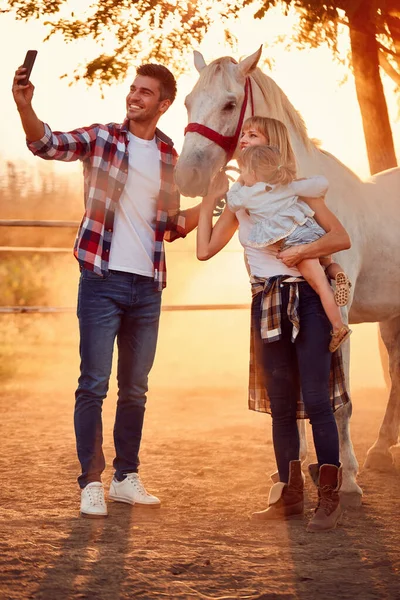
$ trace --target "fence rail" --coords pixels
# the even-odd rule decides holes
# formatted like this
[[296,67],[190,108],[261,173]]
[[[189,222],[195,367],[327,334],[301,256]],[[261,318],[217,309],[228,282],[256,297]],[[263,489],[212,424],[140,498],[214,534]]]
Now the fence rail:
[[[164,312],[189,311],[205,311],[228,310],[233,310],[250,309],[250,304],[210,304],[192,305],[168,305],[162,306],[161,311]],[[76,307],[58,307],[36,306],[0,306],[0,314],[21,314],[44,313],[72,313],[76,311]]]
[[[43,220],[0,219],[0,226],[9,227],[55,227],[74,228],[79,226],[79,222],[75,221]],[[162,312],[191,311],[241,310],[250,308],[248,304],[191,304],[187,305],[166,305],[161,308]],[[37,306],[0,306],[0,314],[31,314],[36,313],[49,314],[72,313],[76,311],[76,307],[59,307]],[[0,253],[20,253],[24,252],[33,253],[68,253],[72,252],[71,248],[43,247],[30,247],[0,246]]]
[[47,220],[31,220],[9,219],[0,219],[0,226],[7,227],[56,227],[71,228],[75,228],[79,227],[80,222],[76,221]]

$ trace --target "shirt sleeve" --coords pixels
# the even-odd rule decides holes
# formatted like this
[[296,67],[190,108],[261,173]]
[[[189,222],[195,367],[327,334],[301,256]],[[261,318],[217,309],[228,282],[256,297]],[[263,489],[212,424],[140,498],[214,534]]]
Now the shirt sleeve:
[[164,237],[165,241],[171,242],[177,239],[186,237],[186,216],[185,211],[180,210],[180,193],[176,190],[174,194],[173,206],[169,208],[168,213]]
[[245,208],[245,204],[247,199],[247,190],[249,189],[237,182],[235,182],[230,189],[227,194],[227,204],[229,209],[234,213],[243,208]]
[[92,153],[97,137],[99,126],[95,125],[85,128],[78,129],[68,132],[52,132],[48,124],[44,124],[45,132],[43,137],[39,140],[32,142],[27,141],[27,145],[30,151],[35,155],[46,160],[56,160],[68,162],[79,160],[84,160]]
[[319,176],[311,177],[306,179],[298,180],[293,181],[290,185],[290,187],[295,195],[300,196],[315,198],[325,195],[329,187],[329,183],[327,179],[323,176]]

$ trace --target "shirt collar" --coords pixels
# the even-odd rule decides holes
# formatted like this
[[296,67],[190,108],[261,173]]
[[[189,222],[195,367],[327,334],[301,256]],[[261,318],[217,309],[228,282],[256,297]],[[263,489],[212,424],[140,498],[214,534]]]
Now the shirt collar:
[[[174,144],[171,138],[164,134],[160,129],[156,128],[155,133],[156,138],[161,141],[172,147],[174,146]],[[121,126],[121,132],[125,133],[129,133],[129,120],[127,117],[123,122]]]

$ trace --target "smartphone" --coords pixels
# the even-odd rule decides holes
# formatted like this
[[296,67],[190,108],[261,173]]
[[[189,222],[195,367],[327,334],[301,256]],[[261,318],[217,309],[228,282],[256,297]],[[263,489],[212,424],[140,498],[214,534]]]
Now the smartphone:
[[24,86],[28,84],[32,69],[37,55],[37,51],[35,50],[29,50],[26,54],[24,62],[22,66],[27,69],[25,78],[19,82],[19,85],[24,85]]

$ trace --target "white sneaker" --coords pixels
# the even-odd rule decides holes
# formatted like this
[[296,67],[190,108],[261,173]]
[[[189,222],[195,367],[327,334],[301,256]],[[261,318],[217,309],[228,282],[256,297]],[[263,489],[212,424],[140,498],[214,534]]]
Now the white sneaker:
[[132,505],[143,506],[150,508],[160,508],[161,502],[157,497],[152,495],[147,492],[138,474],[139,473],[128,473],[125,479],[120,482],[113,478],[110,487],[109,494],[109,498],[115,501],[124,502]]
[[81,495],[80,513],[82,517],[91,518],[103,518],[108,516],[107,508],[104,497],[104,490],[102,482],[91,482],[82,490]]

